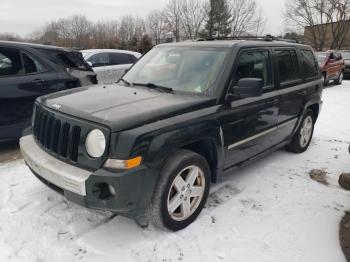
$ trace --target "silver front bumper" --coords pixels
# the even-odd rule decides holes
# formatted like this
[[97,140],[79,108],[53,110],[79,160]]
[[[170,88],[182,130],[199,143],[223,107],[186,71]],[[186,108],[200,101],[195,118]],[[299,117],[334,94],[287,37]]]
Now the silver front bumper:
[[37,145],[32,135],[28,135],[20,139],[20,146],[21,152],[26,163],[36,174],[53,184],[60,188],[64,189],[82,196],[86,196],[86,189],[85,184],[86,180],[91,176],[91,172],[85,170],[68,164],[57,159],[47,153]]

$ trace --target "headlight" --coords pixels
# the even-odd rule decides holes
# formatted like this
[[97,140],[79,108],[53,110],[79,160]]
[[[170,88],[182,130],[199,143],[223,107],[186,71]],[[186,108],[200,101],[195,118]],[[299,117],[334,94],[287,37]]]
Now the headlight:
[[106,147],[106,139],[102,131],[98,129],[95,129],[90,132],[89,133],[86,139],[85,145],[87,152],[90,156],[94,158],[98,158],[102,156],[104,154]]

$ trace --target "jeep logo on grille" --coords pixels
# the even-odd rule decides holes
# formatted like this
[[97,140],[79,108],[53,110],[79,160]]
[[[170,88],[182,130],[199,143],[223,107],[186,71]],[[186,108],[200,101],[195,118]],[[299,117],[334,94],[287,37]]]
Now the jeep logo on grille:
[[57,110],[61,109],[62,105],[56,103],[52,105],[53,108]]

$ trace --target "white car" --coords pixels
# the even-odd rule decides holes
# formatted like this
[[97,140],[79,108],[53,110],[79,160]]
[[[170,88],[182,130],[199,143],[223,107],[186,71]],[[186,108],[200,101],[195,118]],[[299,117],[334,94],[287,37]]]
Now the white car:
[[109,84],[117,82],[133,64],[137,62],[141,55],[140,53],[130,51],[113,49],[91,49],[89,50],[82,50],[81,52],[85,60],[90,64],[97,75],[98,83]]

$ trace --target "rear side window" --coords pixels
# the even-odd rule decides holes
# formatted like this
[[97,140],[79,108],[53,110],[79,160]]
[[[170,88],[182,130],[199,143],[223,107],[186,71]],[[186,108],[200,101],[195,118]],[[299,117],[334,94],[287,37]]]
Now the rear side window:
[[56,56],[60,61],[63,66],[67,68],[77,70],[90,71],[90,69],[88,65],[86,63],[81,53],[79,52],[60,52],[62,53],[58,53]]
[[314,78],[318,78],[318,74],[319,74],[317,63],[315,59],[315,57],[312,51],[308,50],[301,50],[302,61],[303,65],[302,66],[304,77],[307,79]]
[[0,48],[0,77],[9,76],[13,76],[17,75],[22,74],[24,73],[23,66],[22,64],[20,51],[16,49],[4,48]]
[[119,53],[111,53],[109,54],[110,58],[110,64],[113,65],[118,65],[133,64],[134,62],[133,56],[129,54]]
[[284,84],[290,82],[295,81],[300,79],[298,72],[298,65],[296,51],[294,50],[280,50],[275,53],[277,63],[279,78],[280,84]]
[[272,79],[272,74],[270,58],[269,51],[251,51],[242,54],[239,59],[237,70],[235,75],[234,82],[236,86],[240,79],[249,78],[257,78],[262,79],[265,87],[271,86],[273,84]]
[[25,53],[23,53],[23,61],[26,75],[27,74],[42,72],[45,70],[43,65],[35,59],[29,55]]
[[93,67],[99,67],[106,66],[111,64],[110,61],[109,57],[107,53],[99,53],[101,54],[96,54],[91,56],[87,61],[91,63]]
[[64,68],[65,69],[69,69],[87,71],[91,71],[90,67],[86,62],[80,52],[72,51],[67,51],[55,49],[34,48],[46,56],[45,57],[55,64],[60,66]]

